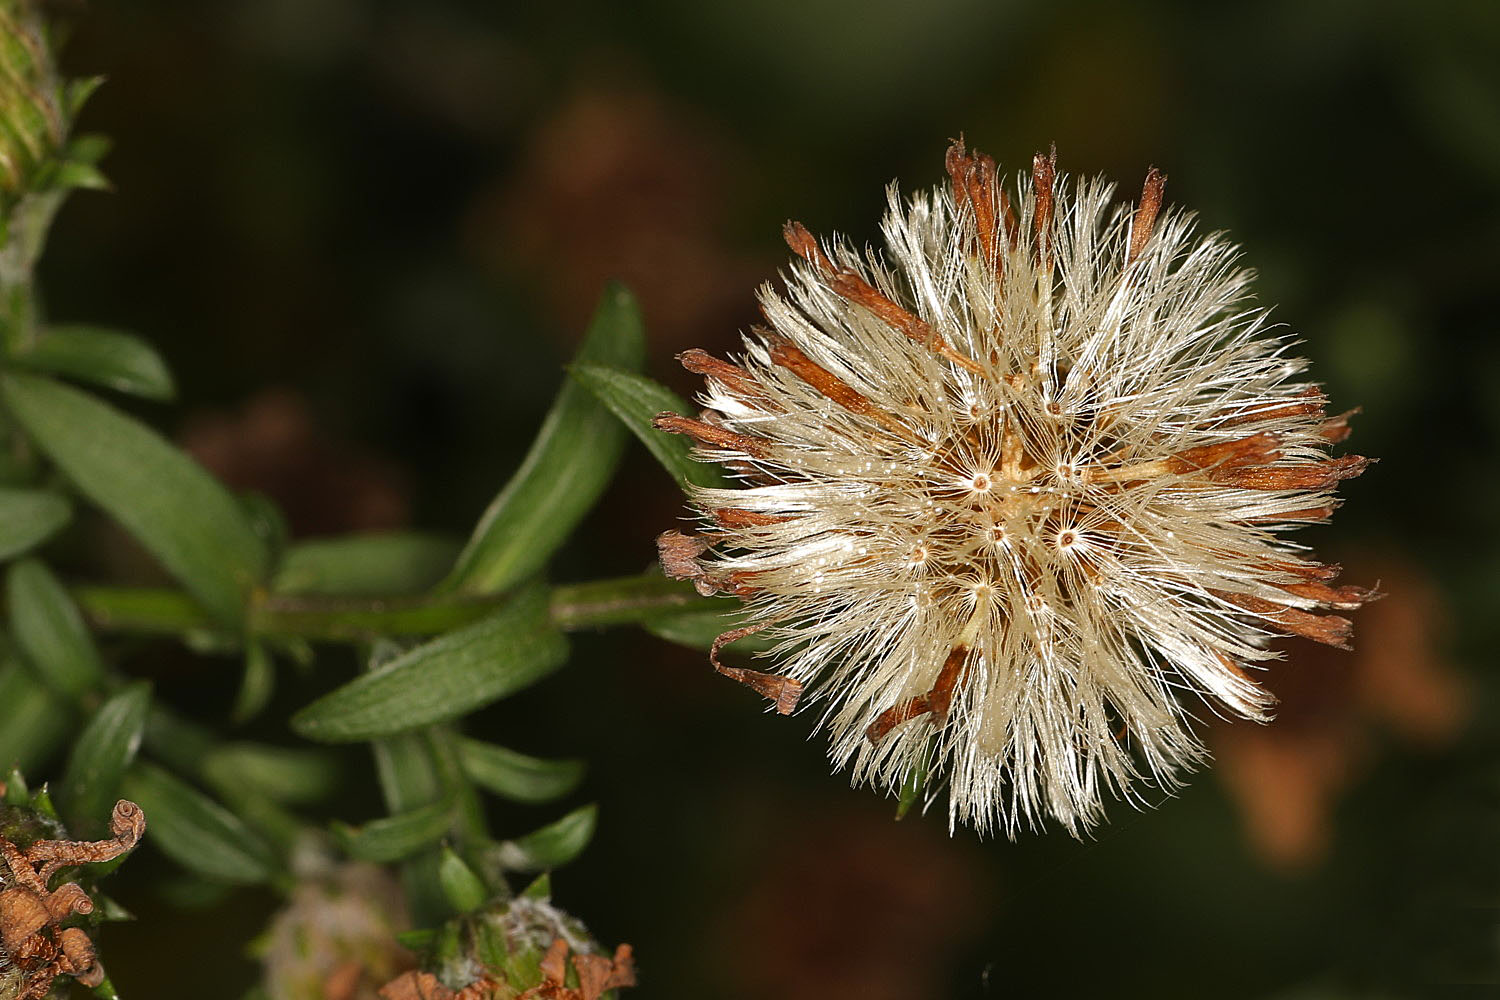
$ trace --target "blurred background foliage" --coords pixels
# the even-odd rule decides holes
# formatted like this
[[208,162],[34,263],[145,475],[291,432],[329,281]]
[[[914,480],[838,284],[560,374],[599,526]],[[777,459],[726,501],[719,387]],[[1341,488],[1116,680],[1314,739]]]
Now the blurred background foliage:
[[[108,78],[79,123],[115,140],[103,167],[116,192],[75,196],[60,214],[40,276],[54,321],[116,324],[148,335],[173,365],[181,405],[131,404],[231,485],[273,497],[297,537],[416,526],[462,537],[528,445],[606,278],[623,278],[643,302],[654,374],[686,395],[696,386],[670,359],[691,345],[722,353],[755,318],[752,291],[784,262],[779,226],[788,217],[871,241],[890,178],[911,190],[939,182],[946,140],[961,133],[1012,170],[1054,140],[1066,171],[1109,174],[1132,194],[1150,163],[1169,173],[1168,197],[1235,236],[1338,407],[1363,405],[1352,447],[1383,462],[1347,489],[1348,507],[1312,540],[1389,596],[1361,612],[1353,655],[1298,646],[1271,677],[1284,717],[1269,729],[1204,722],[1219,761],[1176,799],[1145,815],[1116,806],[1113,823],[1083,845],[1056,834],[983,844],[935,816],[892,822],[892,805],[828,775],[808,718],[762,719],[756,699],[712,674],[701,655],[631,631],[579,637],[569,669],[478,716],[469,731],[535,752],[590,760],[582,794],[599,803],[600,831],[583,859],[553,880],[554,897],[604,938],[636,945],[645,996],[889,1000],[1017,996],[1358,997],[1410,995],[1428,981],[1495,982],[1500,915],[1500,780],[1493,671],[1500,551],[1489,517],[1499,490],[1500,338],[1495,337],[1500,193],[1500,6],[1490,1],[1057,2],[760,0],[738,4],[561,0],[540,5],[419,0],[142,0],[81,6],[63,69]],[[170,866],[144,854],[116,876],[141,921],[106,929],[100,942],[122,994],[158,998],[238,994],[256,975],[242,944],[263,928],[273,897],[244,889],[181,912]],[[560,581],[635,572],[652,561],[652,538],[683,515],[676,486],[632,443],[636,455],[554,567]],[[186,711],[222,719],[233,700],[239,667],[153,641],[130,646],[124,665]],[[109,579],[152,582],[150,562],[102,519],[55,563]],[[353,674],[353,658],[280,688],[276,719]],[[379,813],[374,776],[348,781],[342,815]],[[508,827],[537,826],[556,810],[506,805]],[[275,742],[289,736],[262,722],[248,732]]]

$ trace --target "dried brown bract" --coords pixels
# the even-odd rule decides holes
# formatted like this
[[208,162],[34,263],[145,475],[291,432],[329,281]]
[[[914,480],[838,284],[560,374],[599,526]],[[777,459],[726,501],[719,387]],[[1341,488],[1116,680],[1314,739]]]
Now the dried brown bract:
[[21,970],[25,984],[15,1000],[39,1000],[48,994],[57,975],[71,975],[87,987],[99,986],[105,977],[87,933],[80,928],[60,926],[69,916],[92,913],[95,905],[80,885],[71,881],[52,891],[48,884],[62,867],[109,861],[133,849],[145,831],[145,816],[139,805],[124,799],[117,802],[111,818],[111,838],[99,841],[38,840],[24,849],[0,836],[0,857],[4,858],[9,873],[0,892],[0,942],[11,965]]

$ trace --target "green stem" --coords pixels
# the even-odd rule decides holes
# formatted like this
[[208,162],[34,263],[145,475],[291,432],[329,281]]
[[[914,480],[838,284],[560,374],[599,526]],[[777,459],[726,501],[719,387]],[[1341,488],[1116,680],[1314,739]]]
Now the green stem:
[[[448,594],[422,597],[348,598],[317,595],[263,597],[253,604],[248,619],[249,631],[258,636],[339,641],[363,641],[378,636],[424,636],[445,632],[488,616],[510,597],[506,593],[480,596]],[[688,584],[649,574],[553,587],[551,594],[551,617],[557,628],[570,631],[641,622],[692,607],[701,600]],[[103,632],[154,635],[179,635],[223,630],[186,593],[170,589],[85,586],[74,588],[73,596],[94,628]]]

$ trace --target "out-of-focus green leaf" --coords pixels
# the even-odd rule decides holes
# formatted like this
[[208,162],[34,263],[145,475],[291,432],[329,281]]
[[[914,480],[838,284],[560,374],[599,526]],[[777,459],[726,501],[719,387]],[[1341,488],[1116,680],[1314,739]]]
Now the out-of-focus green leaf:
[[393,533],[306,541],[290,546],[274,579],[273,589],[277,594],[298,595],[375,596],[417,594],[434,586],[453,565],[461,547],[452,539],[417,533]]
[[566,864],[578,856],[591,840],[597,824],[597,805],[590,804],[572,812],[552,823],[524,836],[500,845],[500,862],[508,869],[520,871],[534,871],[553,868]]
[[275,866],[271,849],[238,818],[217,802],[158,767],[138,761],[126,774],[122,794],[142,806],[148,821],[147,838],[181,866],[204,876],[229,882],[246,883],[264,882],[272,876]]
[[79,610],[50,569],[39,561],[28,559],[11,565],[7,578],[7,593],[10,617],[17,642],[26,659],[48,685],[60,693],[77,699],[102,683],[105,677],[104,668]]
[[8,559],[31,549],[45,541],[69,522],[73,507],[66,497],[52,491],[4,487],[0,487],[0,560]]
[[560,666],[567,657],[567,641],[549,620],[546,593],[534,586],[516,595],[494,615],[416,648],[341,687],[298,712],[291,721],[299,735],[326,742],[345,742],[389,735],[457,717],[530,685]]
[[29,800],[29,790],[23,774],[18,768],[12,766],[3,778],[4,790],[0,798],[5,805],[20,806],[25,805]]
[[206,781],[217,787],[238,785],[251,788],[278,802],[290,804],[303,804],[321,801],[333,792],[339,780],[340,770],[336,760],[323,751],[294,749],[247,742],[219,744],[207,756],[202,766]]
[[[442,589],[481,592],[497,592],[539,571],[600,496],[612,476],[624,444],[623,428],[587,390],[570,380],[562,388],[520,469],[488,508]],[[622,286],[613,283],[606,289],[575,361],[584,364],[599,364],[626,371],[639,370],[644,362],[644,337],[639,310],[633,296]]]
[[150,344],[131,334],[115,330],[83,325],[50,326],[26,349],[15,356],[12,362],[30,369],[85,381],[119,391],[155,400],[169,400],[174,396],[175,388],[170,372],[160,356]]
[[261,543],[267,553],[267,564],[273,566],[277,564],[287,546],[290,530],[285,514],[272,498],[258,491],[248,491],[235,496],[243,515],[244,522]]
[[651,423],[660,412],[669,411],[684,414],[693,412],[687,402],[665,387],[642,375],[595,364],[574,364],[570,373],[597,398],[642,442],[656,459],[678,482],[685,491],[689,485],[721,488],[728,485],[718,464],[697,462],[691,457],[692,442],[683,436],[658,430]]
[[338,822],[333,823],[333,832],[347,853],[357,859],[381,863],[393,862],[411,856],[423,848],[435,844],[450,832],[456,811],[453,800],[446,799],[388,817],[372,821],[357,828]]
[[519,895],[523,898],[545,901],[550,899],[551,895],[550,872],[543,872],[532,881]]
[[101,704],[75,741],[58,793],[65,819],[74,834],[91,837],[106,829],[112,806],[118,797],[124,774],[134,760],[142,739],[150,705],[150,685],[143,681],[127,686]]
[[[701,600],[702,608],[681,613],[649,618],[641,626],[654,635],[672,642],[692,648],[708,650],[718,635],[746,626],[748,619],[743,608],[737,601],[710,598]],[[753,634],[723,647],[730,652],[753,653],[765,651],[775,645],[776,641],[759,634]]]
[[126,922],[136,920],[135,915],[111,897],[98,892],[91,893],[95,903],[95,909],[93,918],[101,922]]
[[63,93],[63,106],[69,118],[76,118],[87,101],[105,80],[103,76],[73,78],[65,82]]
[[[417,731],[374,741],[372,749],[385,806],[393,813],[405,812],[440,801],[445,792],[428,731]],[[440,858],[437,850],[427,849],[400,865],[402,883],[414,923],[429,925],[445,920],[450,913],[438,873]],[[378,668],[372,656],[372,670]]]
[[488,900],[489,894],[483,882],[460,856],[449,847],[444,846],[441,852],[439,875],[445,898],[457,913],[466,913],[476,910]]
[[276,680],[274,659],[262,641],[252,640],[246,645],[240,685],[230,715],[231,721],[238,724],[254,718],[266,707],[274,693]]
[[62,742],[69,729],[72,714],[64,700],[38,682],[30,671],[17,662],[0,662],[0,774],[13,767],[24,773],[44,761]]
[[581,760],[549,760],[533,757],[477,740],[460,737],[455,741],[460,764],[465,775],[476,784],[500,796],[522,802],[544,802],[564,796],[576,788],[584,773],[585,765]]
[[439,932],[438,928],[429,927],[401,932],[396,935],[396,942],[410,951],[418,952],[425,951],[434,941],[437,937]]
[[268,556],[264,543],[255,535],[236,499],[201,467],[146,426],[85,393],[40,376],[12,374],[0,379],[0,395],[24,430],[81,491],[121,523],[220,620],[236,625],[242,618],[249,593],[266,575]]

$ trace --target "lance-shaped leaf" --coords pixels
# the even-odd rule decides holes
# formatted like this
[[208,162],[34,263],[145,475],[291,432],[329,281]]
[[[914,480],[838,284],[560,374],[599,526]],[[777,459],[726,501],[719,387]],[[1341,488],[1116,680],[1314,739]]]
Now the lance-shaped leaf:
[[35,341],[12,359],[14,363],[34,370],[69,377],[153,400],[170,400],[175,390],[171,374],[160,356],[152,346],[137,336],[116,330],[83,325],[65,325],[46,328]]
[[46,684],[58,692],[74,698],[81,697],[101,684],[105,676],[104,668],[78,607],[48,567],[32,558],[11,565],[7,578],[7,593],[10,617],[16,640],[26,659]]
[[0,379],[0,394],[12,414],[44,453],[91,499],[122,524],[219,619],[232,624],[241,621],[249,592],[265,577],[268,559],[265,545],[253,531],[236,499],[200,466],[145,425],[81,391],[40,376],[12,374]]
[[500,844],[498,854],[500,862],[505,868],[520,871],[534,871],[558,867],[571,861],[583,851],[593,836],[597,823],[597,805],[590,804],[572,812],[558,820],[522,837]]
[[0,663],[0,713],[4,714],[0,727],[0,775],[14,768],[24,773],[42,763],[63,741],[70,727],[72,713],[64,700],[39,682],[28,669],[16,661]]
[[[521,466],[484,514],[442,590],[497,592],[539,571],[600,496],[612,476],[626,439],[618,422],[587,390],[570,379],[564,384]],[[575,361],[579,363],[607,365],[622,370],[639,370],[644,360],[644,337],[639,310],[632,295],[622,286],[613,283],[606,289]]]
[[446,901],[459,913],[467,913],[477,909],[487,901],[490,894],[484,883],[469,865],[450,847],[445,845],[442,849],[439,865],[439,878]]
[[455,803],[449,798],[367,823],[357,828],[336,821],[333,825],[333,833],[347,853],[357,859],[381,863],[394,862],[410,856],[442,839],[452,828],[456,813]]
[[496,794],[516,801],[533,803],[549,801],[566,795],[576,788],[584,773],[585,765],[581,760],[550,760],[533,757],[478,740],[460,737],[455,742],[461,768],[470,781]]
[[416,533],[393,533],[304,541],[290,547],[283,558],[272,588],[277,594],[356,596],[410,595],[426,591],[445,576],[459,552],[459,545],[451,539]]
[[106,827],[112,806],[118,798],[124,774],[134,760],[142,739],[150,705],[150,686],[145,682],[136,682],[126,687],[100,705],[75,742],[58,791],[64,817],[75,834],[95,836]]
[[217,744],[204,760],[203,771],[206,780],[215,787],[238,786],[251,788],[277,802],[292,804],[306,804],[321,801],[335,790],[340,774],[338,763],[326,751],[295,749],[248,742]]
[[328,742],[345,742],[385,736],[456,718],[523,688],[555,670],[567,657],[567,641],[549,620],[547,594],[537,586],[518,593],[494,615],[411,650],[334,691],[298,712],[292,719],[293,729],[305,737]]
[[[642,627],[654,635],[675,643],[697,649],[710,649],[718,635],[745,627],[751,621],[739,601],[717,598],[702,598],[694,603],[698,606],[680,613],[657,616],[643,621]],[[732,652],[749,653],[760,652],[771,648],[778,641],[756,633],[728,644],[723,649]]]
[[[445,788],[433,748],[430,730],[422,730],[374,741],[371,745],[385,806],[393,813],[400,813],[437,802],[451,793]],[[445,920],[451,911],[443,892],[439,875],[440,855],[434,848],[421,852],[401,865],[401,879],[413,920],[420,924],[429,925]]]
[[65,496],[47,490],[0,487],[0,560],[8,559],[27,551],[47,540],[71,520],[72,506]]
[[275,665],[272,655],[264,642],[252,638],[246,645],[240,685],[230,712],[230,721],[239,725],[259,715],[270,701],[274,693],[276,680]]
[[575,364],[570,368],[572,376],[598,398],[646,447],[657,460],[685,489],[690,486],[722,488],[728,485],[718,465],[696,461],[691,457],[692,443],[688,438],[656,429],[652,424],[652,419],[662,412],[692,413],[690,405],[670,390],[643,375],[595,364]]
[[205,876],[227,882],[256,883],[270,879],[275,867],[271,849],[235,815],[199,791],[153,765],[138,761],[126,774],[122,793],[142,806],[148,820],[148,840],[183,867]]

